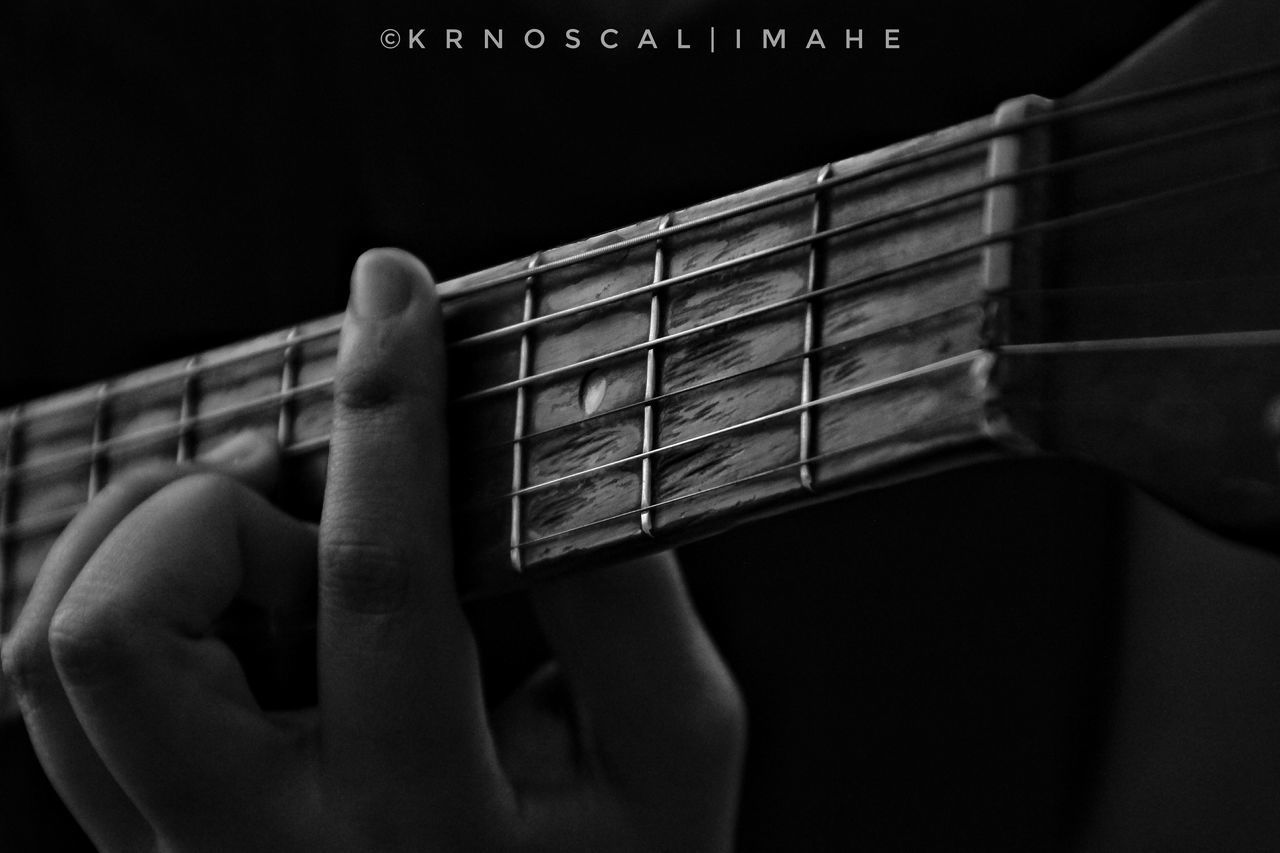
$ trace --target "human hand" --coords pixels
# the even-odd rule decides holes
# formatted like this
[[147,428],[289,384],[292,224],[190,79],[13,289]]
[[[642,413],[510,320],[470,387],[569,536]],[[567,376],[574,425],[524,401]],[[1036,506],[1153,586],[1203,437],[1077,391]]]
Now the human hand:
[[[4,673],[13,681],[36,751],[55,786],[95,843],[104,850],[466,850],[712,851],[731,846],[744,742],[744,712],[738,691],[692,609],[672,559],[662,557],[539,583],[530,594],[556,660],[497,709],[484,707],[475,643],[454,589],[450,535],[442,339],[438,304],[424,266],[403,252],[378,249],[357,261],[339,357],[328,483],[319,528],[285,515],[259,494],[275,479],[275,453],[265,439],[244,438],[203,466],[149,468],[117,479],[78,516],[52,551],[5,652]],[[294,712],[265,712],[250,690],[240,663],[214,627],[236,597],[273,609],[294,610],[316,594],[318,707]]]

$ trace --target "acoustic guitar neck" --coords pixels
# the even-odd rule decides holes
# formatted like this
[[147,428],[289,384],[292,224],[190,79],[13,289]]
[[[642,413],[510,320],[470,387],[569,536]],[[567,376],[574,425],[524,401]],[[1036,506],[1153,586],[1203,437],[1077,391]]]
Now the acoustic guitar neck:
[[[1025,145],[1020,127],[1027,103],[983,119],[441,284],[450,362],[453,497],[460,584],[468,593],[484,593],[534,573],[673,544],[752,517],[832,495],[945,452],[1017,444],[994,408],[992,294],[1009,286],[1020,188],[1012,181]],[[144,460],[190,460],[238,430],[270,430],[287,456],[313,468],[324,457],[331,421],[331,385],[341,318],[332,317],[0,412],[4,628],[11,626],[50,544],[74,513],[121,470]]]
[[[508,588],[529,576],[670,546],[752,518],[979,456],[1046,450],[1097,459],[1217,525],[1280,530],[1280,482],[1273,454],[1280,423],[1280,300],[1273,296],[1280,254],[1272,223],[1280,220],[1280,68],[1270,48],[1276,15],[1256,3],[1247,30],[1264,64],[1240,67],[1234,55],[1187,78],[1182,55],[1202,57],[1193,27],[1180,27],[1098,92],[1054,106],[1036,97],[1011,101],[984,118],[441,284],[449,361],[452,491],[460,589],[471,596]],[[0,630],[10,630],[52,542],[71,517],[121,470],[144,460],[189,461],[239,430],[270,430],[295,471],[323,477],[340,317],[331,317],[0,412]],[[1229,3],[1205,6],[1201,26],[1235,22]]]

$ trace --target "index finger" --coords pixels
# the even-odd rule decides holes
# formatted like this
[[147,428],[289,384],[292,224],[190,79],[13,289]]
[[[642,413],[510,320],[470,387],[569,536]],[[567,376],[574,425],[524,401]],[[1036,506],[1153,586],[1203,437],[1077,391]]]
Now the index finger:
[[319,695],[326,763],[360,791],[371,778],[421,789],[423,783],[456,789],[458,780],[484,778],[483,770],[495,767],[484,713],[475,644],[454,591],[449,510],[443,340],[439,307],[428,272],[418,259],[398,250],[373,250],[360,257],[353,272],[351,297],[342,332],[335,386],[335,408],[327,491],[320,529]]

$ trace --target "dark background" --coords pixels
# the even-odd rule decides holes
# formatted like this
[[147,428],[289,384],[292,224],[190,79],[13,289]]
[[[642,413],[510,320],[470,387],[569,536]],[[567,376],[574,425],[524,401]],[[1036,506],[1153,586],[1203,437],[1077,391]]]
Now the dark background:
[[[685,13],[628,6],[383,3],[360,4],[115,2],[109,8],[66,0],[12,0],[0,10],[0,406],[341,310],[351,261],[368,245],[401,244],[425,257],[439,280],[975,117],[1016,94],[1064,95],[1102,73],[1191,5],[1187,0],[1038,4],[1023,2],[710,2]],[[687,549],[684,557],[699,604],[746,691],[753,727],[740,835],[743,850],[911,849],[1053,849],[1066,844],[1085,818],[1107,724],[1123,598],[1113,561],[1115,484],[1083,466],[1044,462],[986,466],[866,495],[752,526]],[[16,728],[3,734],[3,826],[15,849],[60,849],[71,837]],[[503,26],[514,43],[527,23],[547,29],[551,45],[566,25],[584,28],[584,49],[457,53],[385,51],[376,40],[384,27],[420,28]],[[707,25],[790,28],[787,52],[676,52],[670,38],[677,16],[699,38]],[[593,50],[590,35],[608,25],[633,38],[652,25],[662,46],[657,52]],[[846,26],[868,30],[866,50],[807,52],[799,48],[814,25],[835,44]],[[870,45],[884,26],[901,29],[900,51]]]

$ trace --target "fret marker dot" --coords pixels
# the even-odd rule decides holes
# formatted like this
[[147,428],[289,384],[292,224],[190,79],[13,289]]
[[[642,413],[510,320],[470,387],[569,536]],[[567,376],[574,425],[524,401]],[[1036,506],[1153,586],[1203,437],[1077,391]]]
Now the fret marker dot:
[[592,371],[583,377],[580,393],[580,405],[587,415],[594,414],[600,407],[604,399],[608,383],[604,375],[598,371]]

